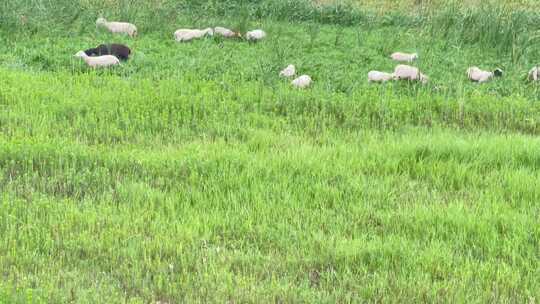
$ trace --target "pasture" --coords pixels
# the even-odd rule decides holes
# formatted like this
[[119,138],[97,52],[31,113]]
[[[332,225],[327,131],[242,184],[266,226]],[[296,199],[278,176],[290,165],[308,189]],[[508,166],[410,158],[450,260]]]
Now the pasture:
[[[452,6],[433,13],[428,5],[405,12],[395,9],[389,0],[384,13],[377,6],[322,4],[319,8],[306,1],[264,1],[249,5],[240,1],[147,2],[139,5],[130,1],[58,1],[33,1],[33,7],[20,0],[0,4],[0,285],[0,303],[339,303],[360,302],[535,303],[540,300],[540,138],[539,86],[526,80],[527,71],[540,60],[537,32],[540,16],[528,4],[475,9]],[[392,70],[395,65],[387,56],[396,50],[420,53],[416,65],[431,77],[428,84],[401,83],[367,84],[368,70]],[[219,25],[245,29],[263,28],[269,37],[258,43],[210,37],[186,43],[175,43],[172,34],[178,28],[202,28]],[[116,68],[93,71],[74,57],[75,52],[113,41],[131,46],[134,56]],[[138,24],[139,37],[116,36],[95,27],[95,19],[102,14]],[[464,71],[471,65],[504,69],[505,77],[480,85],[469,82]],[[277,74],[289,63],[313,78],[312,87],[298,91]]]

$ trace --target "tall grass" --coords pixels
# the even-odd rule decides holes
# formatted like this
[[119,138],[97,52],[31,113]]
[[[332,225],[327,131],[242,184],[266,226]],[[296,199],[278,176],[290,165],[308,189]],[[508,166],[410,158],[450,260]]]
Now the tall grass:
[[509,55],[514,63],[518,61],[523,54],[530,50],[531,47],[537,44],[540,16],[529,10],[517,10],[512,7],[503,5],[495,6],[481,6],[477,8],[462,9],[455,2],[445,7],[443,11],[432,12],[428,23],[432,36],[450,40],[455,43],[477,45],[482,48],[496,49],[499,53]]

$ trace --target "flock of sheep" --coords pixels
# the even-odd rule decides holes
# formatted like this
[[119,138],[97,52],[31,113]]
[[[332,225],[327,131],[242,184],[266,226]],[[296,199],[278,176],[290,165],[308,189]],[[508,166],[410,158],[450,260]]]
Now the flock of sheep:
[[[131,53],[130,47],[120,44],[102,44],[97,47],[83,51],[79,51],[75,56],[83,59],[89,67],[96,68],[108,67],[120,64],[120,60],[128,60]],[[243,37],[241,33],[222,27],[214,27],[216,28],[196,29],[179,29],[174,32],[174,39],[178,42],[186,42],[208,36],[218,35],[225,38],[238,38]],[[103,18],[98,18],[95,24],[99,27],[103,27],[112,33],[117,34],[125,34],[131,37],[137,36],[137,27],[133,24],[125,22],[110,22]],[[245,37],[248,41],[253,42],[263,40],[267,36],[266,32],[260,29],[245,32]],[[299,88],[306,88],[311,84],[312,80],[310,76],[306,75],[302,75],[291,81],[292,85]],[[294,65],[290,65],[279,74],[284,77],[293,77],[296,73]]]
[[[409,65],[401,64],[396,66],[393,73],[389,73],[377,71],[370,71],[368,74],[368,82],[386,82],[392,80],[399,80],[418,81],[425,84],[429,81],[429,77],[423,74],[418,68]],[[475,66],[467,69],[467,75],[470,80],[474,82],[483,83],[488,81],[496,77],[502,76],[503,72],[501,69],[497,68],[493,72],[481,70],[481,69]],[[410,54],[399,52],[391,54],[390,58],[398,62],[407,63],[411,63],[418,59],[418,53]],[[535,71],[536,79],[538,75],[538,70],[534,67],[529,74],[530,78],[532,73]]]
[[[424,74],[416,67],[404,63],[410,64],[419,58],[417,53],[409,54],[400,52],[396,52],[389,57],[401,64],[397,65],[392,73],[377,71],[369,71],[368,76],[368,82],[382,83],[393,80],[402,80],[418,82],[425,84],[429,81],[429,77]],[[106,45],[102,44],[95,48],[89,49],[85,51],[79,51],[75,56],[83,59],[87,65],[93,68],[106,67],[120,64],[120,60],[127,60],[131,54],[131,50],[127,46],[119,44],[112,44]],[[225,38],[236,38],[243,37],[241,33],[222,27],[214,27],[216,28],[198,29],[180,29],[174,32],[174,39],[178,42],[186,42],[207,36],[218,35]],[[113,33],[122,34],[126,34],[133,38],[137,35],[137,27],[131,23],[123,22],[110,22],[102,18],[98,18],[95,25],[103,27]],[[471,67],[467,69],[467,76],[471,81],[479,83],[484,83],[489,81],[495,77],[499,77],[503,75],[503,71],[498,68],[493,71],[484,71],[477,67]],[[311,76],[306,75],[301,75],[290,82],[294,87],[301,88],[306,88],[310,86],[312,82]],[[262,40],[266,37],[266,33],[260,29],[245,32],[245,37],[248,41],[253,42]],[[294,65],[289,65],[279,73],[281,77],[292,78],[296,75],[296,69]],[[540,71],[539,67],[533,67],[529,72],[528,76],[529,80],[536,81],[540,79]]]

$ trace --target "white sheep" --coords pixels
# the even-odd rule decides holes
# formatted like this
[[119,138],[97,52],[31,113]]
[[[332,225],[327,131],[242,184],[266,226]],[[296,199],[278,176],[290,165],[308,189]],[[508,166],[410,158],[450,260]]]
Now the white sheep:
[[497,69],[492,72],[482,70],[475,66],[474,66],[467,69],[467,75],[470,80],[475,82],[482,83],[489,81],[495,77],[499,77],[502,76],[503,72],[501,69]]
[[253,41],[253,42],[262,40],[263,39],[266,37],[266,32],[260,29],[255,30],[249,31],[246,34],[246,39],[249,41]]
[[420,72],[418,68],[406,65],[399,65],[395,67],[393,75],[395,80],[419,81],[425,84],[429,81],[429,77]]
[[214,32],[212,28],[207,28],[202,30],[200,29],[178,29],[174,34],[175,40],[178,42],[187,42],[192,40],[195,39],[201,38],[207,35],[213,36]]
[[540,78],[540,68],[538,66],[535,66],[529,71],[528,75],[528,79],[531,81],[538,81]]
[[394,77],[395,76],[391,73],[382,72],[378,71],[371,71],[369,72],[368,73],[368,82],[384,82],[382,83],[392,80]]
[[120,60],[116,57],[112,55],[105,55],[92,57],[87,55],[84,51],[80,51],[74,56],[80,58],[81,58],[85,61],[87,65],[93,68],[110,67],[108,66],[118,65],[120,64]]
[[303,75],[293,80],[291,83],[294,87],[299,88],[301,89],[306,88],[312,83],[312,80],[310,76],[306,75]]
[[291,64],[286,67],[286,68],[281,71],[279,75],[282,77],[284,77],[288,78],[294,76],[296,74],[296,70],[294,65]]
[[230,38],[241,37],[241,34],[232,30],[222,27],[215,27],[213,30],[214,34],[227,38]]
[[390,57],[395,61],[402,62],[412,62],[419,58],[417,53],[415,53],[411,54],[399,52],[396,52],[390,55]]
[[111,33],[115,33],[126,34],[130,36],[130,37],[134,37],[137,36],[137,27],[133,24],[125,22],[109,22],[105,19],[103,18],[99,18],[95,21],[97,26],[102,26],[108,29]]

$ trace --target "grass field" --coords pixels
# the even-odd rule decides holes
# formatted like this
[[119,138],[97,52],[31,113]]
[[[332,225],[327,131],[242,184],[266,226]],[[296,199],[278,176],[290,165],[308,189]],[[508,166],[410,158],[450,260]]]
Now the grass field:
[[[297,15],[304,7],[277,15],[260,15],[255,5],[220,23],[222,8],[215,2],[198,1],[212,12],[197,14],[197,5],[185,6],[186,14],[167,15],[168,1],[153,2],[155,16],[125,0],[141,33],[135,40],[111,35],[94,27],[95,18],[110,1],[74,1],[87,9],[64,23],[57,22],[75,8],[71,1],[59,1],[53,13],[48,1],[34,1],[35,11],[22,2],[5,2],[0,21],[0,242],[0,303],[343,303],[356,302],[409,303],[537,303],[540,299],[540,138],[539,87],[524,80],[527,72],[540,56],[536,39],[536,13],[499,8],[461,13],[449,8],[435,15],[417,16],[392,12],[381,16],[365,11],[322,10],[320,15]],[[262,27],[270,34],[267,40],[257,44],[211,38],[178,45],[171,37],[176,28],[213,25]],[[366,75],[369,70],[393,70],[388,55],[395,50],[419,52],[418,66],[432,79],[427,86],[399,83],[368,85]],[[108,71],[92,71],[73,57],[76,52],[106,42],[124,42],[134,49],[133,59]],[[481,86],[467,82],[465,71],[469,65],[504,68],[504,78]],[[295,90],[277,74],[289,62],[315,80],[309,90]],[[259,2],[270,11],[293,2]],[[123,16],[116,9],[110,17]]]

